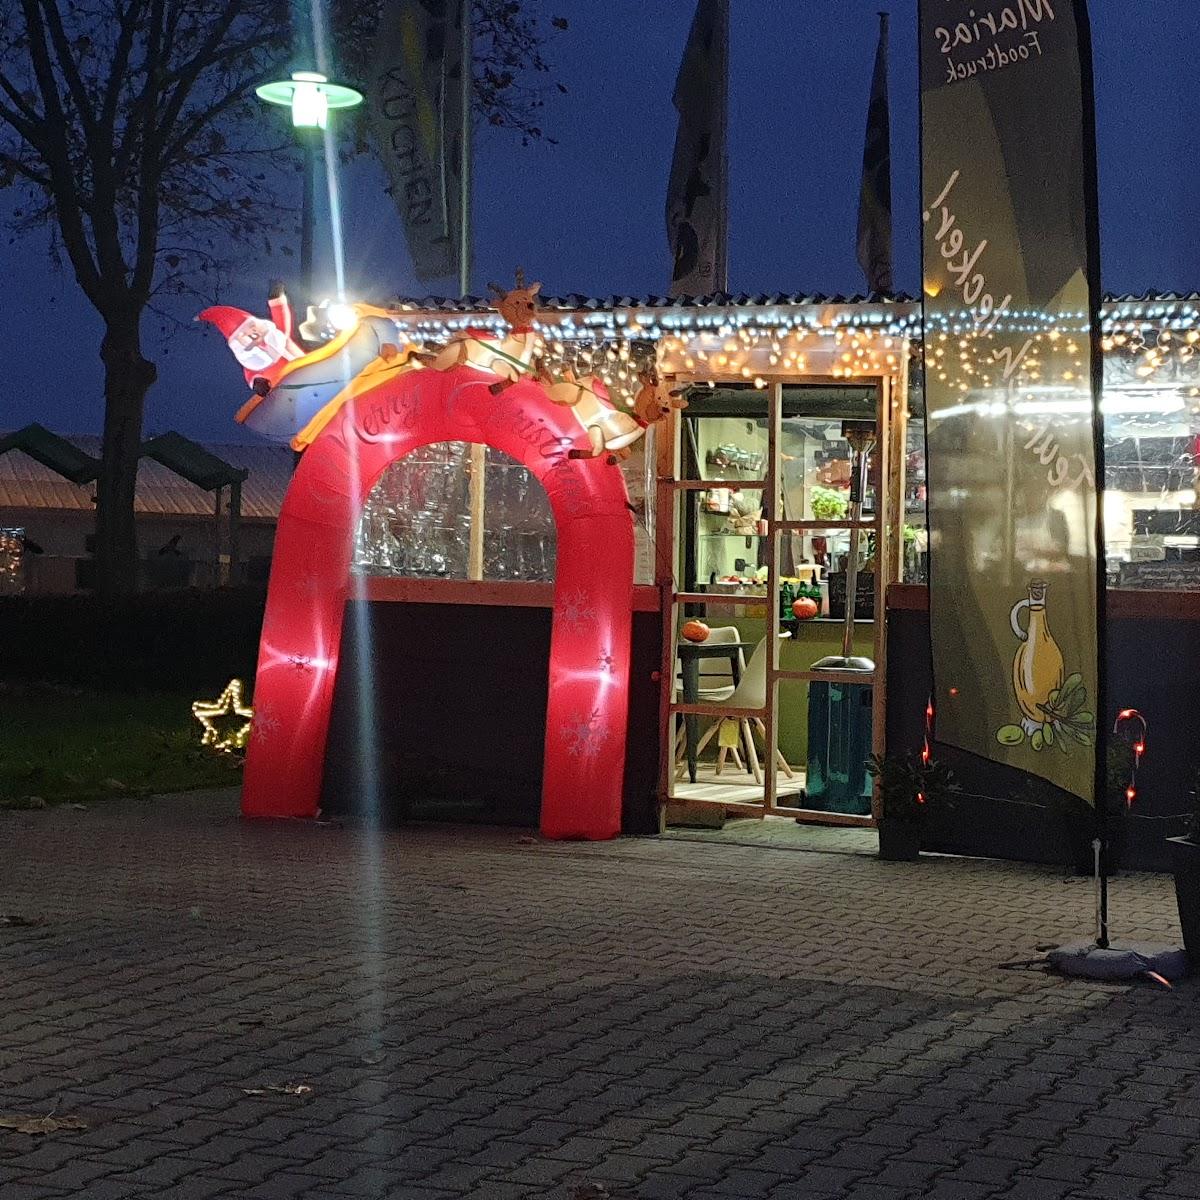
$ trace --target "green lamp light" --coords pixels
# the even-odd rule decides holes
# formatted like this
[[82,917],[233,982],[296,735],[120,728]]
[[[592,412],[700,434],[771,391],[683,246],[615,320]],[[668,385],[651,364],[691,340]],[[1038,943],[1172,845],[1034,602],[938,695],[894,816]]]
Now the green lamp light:
[[268,103],[290,108],[293,126],[298,129],[326,130],[329,111],[355,107],[363,101],[363,95],[354,88],[329,82],[323,74],[310,71],[295,71],[288,80],[270,82],[256,87],[256,96]]

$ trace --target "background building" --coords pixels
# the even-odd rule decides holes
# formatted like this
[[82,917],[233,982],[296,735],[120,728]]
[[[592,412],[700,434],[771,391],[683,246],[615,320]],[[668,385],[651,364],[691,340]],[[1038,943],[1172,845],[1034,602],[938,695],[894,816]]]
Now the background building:
[[[292,452],[286,447],[269,444],[225,444],[201,446],[174,433],[149,441],[139,467],[135,505],[143,587],[215,586],[223,582],[266,582],[278,514],[292,471]],[[34,425],[0,440],[0,591],[59,595],[89,586],[95,514],[95,480],[73,481],[93,470],[101,449],[98,435],[56,436]],[[234,521],[235,490],[238,494],[240,513]]]

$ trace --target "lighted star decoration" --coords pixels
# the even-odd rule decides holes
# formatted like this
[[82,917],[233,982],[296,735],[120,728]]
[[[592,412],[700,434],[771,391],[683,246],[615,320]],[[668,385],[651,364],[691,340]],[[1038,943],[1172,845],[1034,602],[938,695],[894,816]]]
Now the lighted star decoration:
[[197,701],[192,704],[193,714],[203,727],[202,744],[221,752],[230,753],[244,748],[250,734],[254,713],[253,708],[244,701],[242,681],[233,678],[215,702]]

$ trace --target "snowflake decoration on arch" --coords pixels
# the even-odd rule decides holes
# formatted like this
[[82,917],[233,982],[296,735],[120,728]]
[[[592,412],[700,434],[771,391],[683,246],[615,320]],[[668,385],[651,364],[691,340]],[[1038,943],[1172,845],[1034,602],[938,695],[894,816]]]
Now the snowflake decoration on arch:
[[593,710],[589,716],[580,715],[568,721],[561,731],[566,744],[567,753],[573,757],[590,757],[598,753],[607,740],[609,735],[606,727],[599,723],[599,710]]
[[269,706],[263,705],[255,709],[250,728],[250,741],[259,742],[269,737],[281,728],[281,723]]
[[296,576],[292,581],[292,588],[303,598],[312,598],[320,594],[324,586],[322,573],[314,568],[302,574]]
[[573,632],[593,623],[597,618],[597,612],[585,589],[575,589],[565,594],[556,613]]
[[601,671],[605,673],[610,673],[614,670],[615,664],[615,659],[611,651],[604,651],[597,657],[597,663]]

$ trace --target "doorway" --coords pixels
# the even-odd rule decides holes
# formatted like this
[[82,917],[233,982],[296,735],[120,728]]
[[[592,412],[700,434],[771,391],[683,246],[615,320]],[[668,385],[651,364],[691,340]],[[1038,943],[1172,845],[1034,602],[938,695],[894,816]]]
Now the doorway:
[[[904,543],[904,434],[890,376],[849,381],[822,378],[694,381],[688,387],[688,407],[674,424],[674,454],[660,456],[659,539],[672,547],[664,615],[663,738],[659,799],[665,824],[719,825],[727,819],[783,817],[808,823],[869,828],[875,825],[867,758],[882,749],[886,669],[883,627],[885,588],[900,575]],[[814,663],[843,654],[847,608],[851,610],[850,652],[868,661],[870,670],[815,668]],[[855,456],[851,440],[865,450],[865,484],[858,513],[849,504]]]

